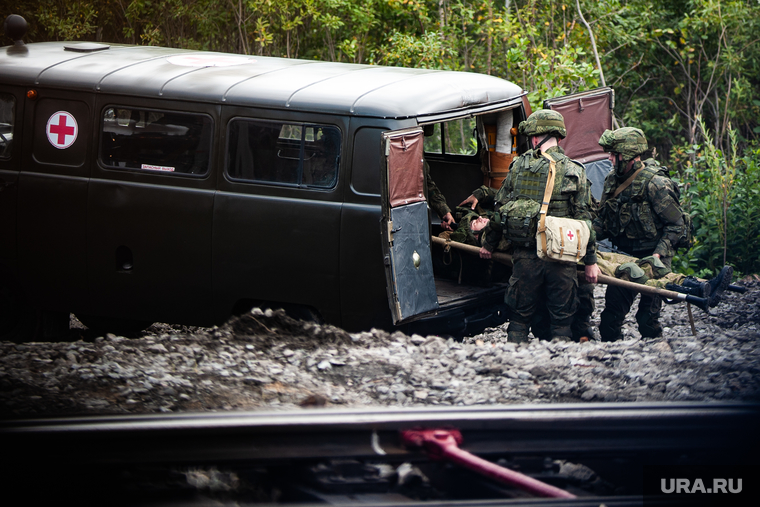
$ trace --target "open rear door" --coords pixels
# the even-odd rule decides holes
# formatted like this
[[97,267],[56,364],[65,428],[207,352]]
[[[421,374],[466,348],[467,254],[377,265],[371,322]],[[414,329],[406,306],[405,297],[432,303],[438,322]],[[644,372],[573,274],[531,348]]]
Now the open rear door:
[[389,303],[394,324],[408,322],[434,312],[438,307],[431,255],[428,209],[424,193],[423,132],[419,127],[384,133],[382,138],[384,158],[382,181],[383,207],[381,230]]
[[614,89],[607,87],[555,98],[544,101],[544,108],[555,110],[563,115],[568,135],[560,144],[567,156],[585,164],[587,176],[592,183],[591,192],[597,200],[601,198],[604,179],[612,168],[612,164],[598,142],[603,132],[607,129],[612,129],[612,124],[614,101]]

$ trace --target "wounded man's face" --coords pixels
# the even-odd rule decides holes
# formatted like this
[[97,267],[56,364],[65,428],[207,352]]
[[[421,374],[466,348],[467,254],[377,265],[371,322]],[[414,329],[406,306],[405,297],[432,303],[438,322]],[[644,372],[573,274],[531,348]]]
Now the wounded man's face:
[[481,216],[476,219],[470,220],[470,229],[474,232],[478,232],[485,228],[485,226],[489,223],[489,219]]

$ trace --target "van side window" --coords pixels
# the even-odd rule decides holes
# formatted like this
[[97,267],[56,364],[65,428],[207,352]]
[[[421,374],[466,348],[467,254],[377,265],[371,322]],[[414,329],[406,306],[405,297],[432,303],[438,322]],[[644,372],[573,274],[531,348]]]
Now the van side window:
[[14,127],[15,97],[12,94],[0,93],[0,158],[10,158],[11,152],[11,148],[13,139]]
[[315,188],[331,188],[336,185],[341,147],[341,131],[335,126],[308,124],[299,124],[243,119],[233,119],[229,125],[227,157],[227,175],[234,180]]
[[472,156],[477,154],[477,144],[476,119],[474,118],[464,118],[442,123],[436,124],[434,126],[432,135],[425,137],[424,144],[424,152],[427,154]]
[[167,172],[202,176],[208,173],[213,129],[213,123],[211,117],[201,114],[184,113],[117,107],[107,107],[103,114],[100,162],[108,167],[133,170]]

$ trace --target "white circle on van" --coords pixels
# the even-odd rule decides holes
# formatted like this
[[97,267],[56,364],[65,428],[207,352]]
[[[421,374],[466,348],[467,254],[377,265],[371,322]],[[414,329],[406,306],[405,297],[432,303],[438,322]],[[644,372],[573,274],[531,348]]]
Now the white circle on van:
[[74,117],[71,113],[64,111],[58,111],[51,116],[48,121],[46,127],[46,132],[49,142],[56,148],[61,149],[65,149],[69,147],[76,141],[78,134],[78,125]]
[[251,58],[239,56],[232,56],[209,54],[193,54],[189,55],[179,55],[167,57],[167,61],[175,65],[194,67],[221,67],[241,65],[255,62],[256,60]]

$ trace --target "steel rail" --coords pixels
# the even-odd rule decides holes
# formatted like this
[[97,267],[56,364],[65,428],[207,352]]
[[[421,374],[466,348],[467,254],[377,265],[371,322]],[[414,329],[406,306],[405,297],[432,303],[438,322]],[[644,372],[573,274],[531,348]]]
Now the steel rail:
[[[69,500],[80,505],[200,505],[182,502],[181,491],[164,485],[163,479],[190,469],[230,470],[244,475],[253,470],[264,470],[264,481],[280,481],[293,494],[307,496],[302,502],[384,507],[413,504],[422,507],[489,507],[498,505],[536,507],[589,507],[603,505],[610,507],[681,505],[666,497],[641,497],[640,475],[645,465],[680,462],[722,464],[753,463],[759,451],[757,426],[760,404],[678,403],[612,403],[452,408],[313,409],[285,412],[197,413],[89,417],[6,421],[0,422],[0,440],[4,443],[0,471],[7,491],[21,493],[29,503],[57,505]],[[579,498],[520,498],[511,490],[504,490],[464,468],[436,468],[425,453],[403,441],[409,430],[455,428],[461,433],[461,454],[472,454],[492,472],[503,458],[507,468],[526,466],[539,481],[551,480],[552,475],[543,476],[539,464],[559,460],[584,464],[631,491],[627,495],[597,497],[583,489],[566,490]],[[434,474],[436,488],[442,485],[448,500],[416,501],[382,487],[365,495],[311,489],[304,475],[315,465],[345,462],[394,465],[412,462]],[[476,493],[467,500],[444,489],[458,482]],[[143,476],[157,479],[143,484]],[[530,477],[517,478],[522,484]]]
[[202,459],[245,460],[270,460],[349,457],[368,458],[380,456],[397,460],[421,459],[421,455],[404,447],[398,432],[406,429],[451,427],[459,429],[464,437],[463,449],[479,455],[543,453],[580,455],[589,453],[610,455],[651,450],[717,449],[758,450],[756,429],[760,414],[760,404],[682,403],[601,403],[458,408],[307,409],[289,412],[249,412],[136,415],[8,421],[0,422],[5,459],[31,460],[34,453],[67,460],[96,462],[161,461],[170,456],[177,461]]

